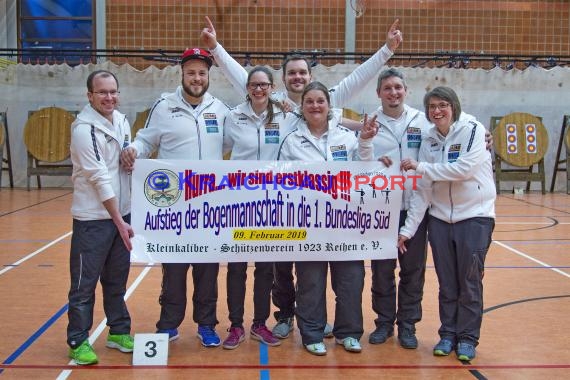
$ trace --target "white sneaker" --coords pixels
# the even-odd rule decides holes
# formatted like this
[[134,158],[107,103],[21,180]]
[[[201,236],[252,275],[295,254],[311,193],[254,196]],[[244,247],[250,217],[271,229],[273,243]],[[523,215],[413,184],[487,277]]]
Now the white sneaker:
[[327,338],[332,338],[333,336],[333,326],[328,323],[326,323],[323,333],[324,337]]
[[324,342],[320,342],[318,343],[317,343],[305,345],[306,350],[310,352],[310,353],[314,355],[321,356],[326,355],[327,351]]
[[343,345],[345,350],[349,352],[351,352],[360,353],[362,349],[360,344],[358,340],[356,338],[350,337],[346,337],[348,338],[341,339],[337,338],[336,341],[337,344]]

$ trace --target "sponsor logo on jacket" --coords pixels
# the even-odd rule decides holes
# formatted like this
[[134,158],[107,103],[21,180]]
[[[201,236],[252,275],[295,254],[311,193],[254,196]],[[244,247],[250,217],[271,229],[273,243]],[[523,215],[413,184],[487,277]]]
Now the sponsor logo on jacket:
[[333,158],[334,161],[348,161],[348,155],[346,145],[342,144],[341,145],[331,146],[330,147],[331,154]]
[[205,113],[204,112],[203,117],[205,124],[207,133],[218,133],[219,131],[219,127],[217,117],[218,116],[214,113]]
[[420,128],[412,127],[408,127],[407,130],[407,144],[408,148],[419,148],[421,143],[421,130]]
[[277,123],[268,123],[265,127],[265,132],[264,130],[265,138],[265,144],[279,144],[280,136],[279,124]]
[[451,163],[455,162],[458,158],[460,153],[461,148],[461,144],[454,144],[450,146],[448,152],[448,162]]

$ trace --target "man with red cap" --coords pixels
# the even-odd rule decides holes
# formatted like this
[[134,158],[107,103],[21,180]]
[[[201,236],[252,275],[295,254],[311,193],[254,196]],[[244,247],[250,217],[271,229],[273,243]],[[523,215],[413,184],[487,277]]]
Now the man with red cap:
[[[224,121],[229,107],[207,92],[209,85],[209,70],[213,62],[208,51],[198,48],[191,48],[184,51],[180,59],[182,80],[175,92],[162,94],[151,108],[145,127],[138,132],[134,141],[123,152],[121,158],[126,168],[132,169],[136,158],[146,158],[156,151],[159,159],[222,160],[223,130]],[[163,263],[162,291],[159,300],[161,307],[160,318],[156,325],[158,333],[168,333],[171,341],[178,338],[178,328],[184,319],[187,300],[187,271],[192,264],[192,272],[194,293],[192,298],[193,306],[193,321],[198,324],[198,336],[205,347],[220,346],[220,339],[215,330],[217,322],[216,307],[218,294],[217,279],[219,268],[219,263]]]

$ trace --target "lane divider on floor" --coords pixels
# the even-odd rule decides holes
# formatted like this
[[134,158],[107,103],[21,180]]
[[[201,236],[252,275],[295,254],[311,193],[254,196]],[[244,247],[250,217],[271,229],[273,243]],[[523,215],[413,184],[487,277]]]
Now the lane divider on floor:
[[0,275],[2,275],[12,269],[13,269],[22,263],[32,258],[38,254],[44,251],[48,248],[58,243],[62,240],[72,235],[72,231],[69,231],[69,232],[63,235],[49,243],[43,246],[37,250],[29,254],[23,258],[10,265],[6,265],[4,269],[0,270]]
[[534,262],[559,274],[568,278],[570,278],[570,274],[556,268],[535,258],[520,251],[511,247],[510,246],[499,241],[494,240],[493,243],[498,245],[518,255]]

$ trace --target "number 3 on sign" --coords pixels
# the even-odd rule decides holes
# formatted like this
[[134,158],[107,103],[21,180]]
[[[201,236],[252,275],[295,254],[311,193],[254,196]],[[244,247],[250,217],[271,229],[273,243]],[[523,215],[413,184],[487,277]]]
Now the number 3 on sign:
[[168,348],[169,338],[168,334],[135,334],[134,341],[133,361],[133,365],[167,365],[168,359]]

